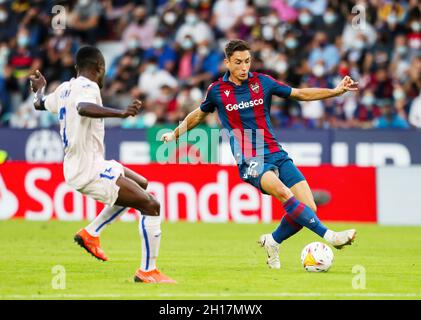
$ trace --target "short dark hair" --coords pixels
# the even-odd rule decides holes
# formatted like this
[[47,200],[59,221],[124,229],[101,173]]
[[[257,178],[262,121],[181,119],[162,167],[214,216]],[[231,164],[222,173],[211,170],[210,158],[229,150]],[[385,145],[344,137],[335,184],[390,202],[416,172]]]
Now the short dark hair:
[[103,62],[103,56],[100,50],[97,48],[93,46],[85,46],[81,48],[77,51],[76,58],[76,64],[79,69],[83,69],[96,66]]
[[225,47],[225,55],[228,60],[236,51],[249,51],[251,50],[250,46],[246,41],[238,39],[234,40],[232,40],[228,42],[228,43]]

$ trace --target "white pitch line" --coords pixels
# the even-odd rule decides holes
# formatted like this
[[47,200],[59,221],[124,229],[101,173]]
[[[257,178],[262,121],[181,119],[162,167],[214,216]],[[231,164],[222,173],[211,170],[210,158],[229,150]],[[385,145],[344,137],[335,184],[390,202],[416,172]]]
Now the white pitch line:
[[60,298],[69,299],[82,299],[105,298],[138,298],[159,297],[166,298],[189,297],[195,298],[200,297],[228,298],[233,297],[252,297],[256,298],[275,297],[333,297],[385,297],[383,298],[392,297],[421,297],[421,293],[294,293],[283,292],[279,293],[190,293],[172,293],[150,294],[143,293],[129,294],[60,294],[18,295],[20,294],[12,295],[0,295],[0,300],[21,299],[62,299]]

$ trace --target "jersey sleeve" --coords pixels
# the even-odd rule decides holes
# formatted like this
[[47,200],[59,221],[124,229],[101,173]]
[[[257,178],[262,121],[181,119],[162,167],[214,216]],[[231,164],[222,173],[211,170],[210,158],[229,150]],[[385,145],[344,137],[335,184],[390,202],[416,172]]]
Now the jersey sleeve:
[[84,102],[98,104],[99,99],[100,95],[99,87],[96,85],[89,83],[85,83],[87,84],[83,84],[78,88],[79,92],[77,93],[77,97],[75,100],[76,107],[79,103]]
[[265,76],[268,84],[271,89],[271,93],[282,98],[287,98],[290,96],[292,89],[291,87],[277,80],[270,76],[266,75]]
[[201,111],[208,113],[211,113],[215,111],[216,107],[217,107],[212,98],[212,88],[214,87],[212,83],[208,88],[207,91],[206,95],[200,106]]
[[44,102],[45,109],[50,112],[53,113],[58,113],[58,108],[59,110],[58,103],[56,95],[57,97],[57,88],[55,91],[49,94],[43,98]]

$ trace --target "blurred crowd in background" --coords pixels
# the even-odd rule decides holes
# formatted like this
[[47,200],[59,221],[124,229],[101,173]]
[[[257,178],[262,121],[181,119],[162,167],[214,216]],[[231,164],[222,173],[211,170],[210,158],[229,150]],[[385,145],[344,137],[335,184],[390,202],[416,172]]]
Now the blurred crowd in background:
[[[349,93],[337,98],[322,101],[304,102],[274,98],[272,102],[271,117],[274,128],[400,128],[421,127],[421,6],[418,0],[400,1],[373,0],[369,1],[285,0],[181,0],[132,1],[120,0],[30,1],[22,0],[10,1],[0,0],[0,126],[25,128],[57,126],[57,118],[47,112],[36,112],[32,107],[32,97],[27,76],[39,68],[48,80],[47,93],[55,89],[58,84],[75,76],[74,55],[79,47],[85,44],[101,46],[119,52],[107,65],[106,84],[102,91],[104,105],[122,109],[134,99],[142,99],[144,108],[139,116],[122,121],[106,122],[110,126],[121,126],[125,128],[145,128],[158,124],[177,123],[200,104],[210,83],[225,73],[223,49],[227,41],[238,38],[249,41],[253,51],[252,70],[264,72],[293,87],[335,87],[344,75],[349,75],[360,83],[359,94]],[[66,8],[64,29],[62,20],[54,21],[57,11],[52,13],[53,6],[58,4]],[[207,118],[208,125],[218,125],[218,118],[214,114]],[[355,9],[356,4],[365,6],[364,12]],[[52,22],[58,23],[59,27],[52,28]]]

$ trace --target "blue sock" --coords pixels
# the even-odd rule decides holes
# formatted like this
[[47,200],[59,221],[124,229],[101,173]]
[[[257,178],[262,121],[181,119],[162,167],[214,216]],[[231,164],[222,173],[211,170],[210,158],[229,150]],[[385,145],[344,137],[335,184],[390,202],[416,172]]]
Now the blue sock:
[[306,227],[317,234],[321,237],[323,237],[328,229],[322,224],[316,215],[309,207],[302,203],[298,201],[295,197],[292,197],[286,201],[283,205],[285,210],[287,214],[293,221],[302,226]]
[[272,235],[275,241],[280,244],[283,241],[287,239],[302,229],[302,226],[298,224],[291,219],[287,213],[286,215],[284,215],[279,225],[276,230],[272,233]]

